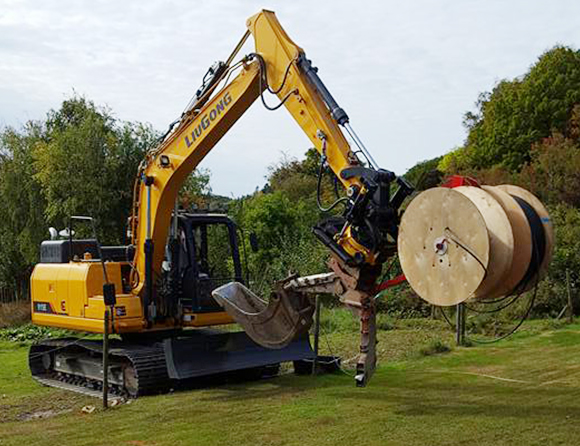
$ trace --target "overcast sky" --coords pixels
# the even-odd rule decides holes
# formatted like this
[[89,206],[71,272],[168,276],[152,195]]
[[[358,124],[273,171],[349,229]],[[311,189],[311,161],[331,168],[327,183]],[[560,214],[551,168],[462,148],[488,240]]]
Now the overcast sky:
[[[400,174],[419,161],[441,155],[462,143],[466,135],[461,123],[464,111],[472,109],[479,93],[491,89],[498,80],[522,75],[541,53],[558,43],[578,48],[580,40],[580,0],[489,0],[325,1],[304,0],[284,1],[199,0],[147,1],[0,0],[0,126],[19,126],[30,119],[42,119],[49,109],[58,108],[62,100],[76,92],[101,105],[108,105],[120,120],[149,122],[160,131],[179,115],[214,60],[225,60],[245,30],[245,19],[263,8],[274,10],[290,37],[304,49],[338,102],[349,114],[353,126],[381,166]],[[211,172],[213,192],[233,197],[252,192],[264,184],[268,166],[280,159],[283,152],[299,158],[311,145],[284,109],[268,113],[258,101],[202,162]]]

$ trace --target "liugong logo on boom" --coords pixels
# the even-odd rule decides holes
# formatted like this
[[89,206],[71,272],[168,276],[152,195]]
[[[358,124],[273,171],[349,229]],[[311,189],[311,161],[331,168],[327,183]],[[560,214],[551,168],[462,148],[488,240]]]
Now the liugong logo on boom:
[[207,112],[201,117],[200,122],[192,131],[190,135],[185,136],[185,142],[188,148],[210,127],[212,123],[228,106],[231,103],[232,99],[229,92],[226,92],[223,98],[208,112]]

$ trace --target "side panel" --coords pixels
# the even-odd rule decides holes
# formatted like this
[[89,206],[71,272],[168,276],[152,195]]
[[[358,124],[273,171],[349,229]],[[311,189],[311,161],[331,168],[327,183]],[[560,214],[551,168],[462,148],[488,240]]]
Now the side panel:
[[[95,262],[71,262],[63,264],[53,264],[41,263],[36,266],[31,277],[32,322],[36,324],[82,331],[103,332],[103,320],[105,308],[102,295],[102,288],[104,281],[101,263]],[[139,297],[129,294],[122,294],[121,264],[116,262],[106,262],[108,280],[113,282],[117,291],[117,303],[114,316],[115,332],[138,331],[144,329],[142,317],[141,304]]]
[[[64,264],[55,264],[39,263],[34,269],[31,280],[32,308],[32,320],[33,324],[98,333],[103,333],[103,318],[105,308],[102,293],[103,277],[100,262],[71,262]],[[183,326],[196,327],[229,324],[234,321],[224,312],[187,314],[182,322],[175,323],[171,321],[148,328],[144,325],[140,298],[132,294],[121,294],[122,287],[121,276],[121,263],[107,262],[107,272],[109,280],[114,283],[117,291],[117,301],[114,318],[114,332],[118,333],[173,329]]]
[[[38,322],[37,316],[45,314],[57,314],[66,315],[66,302],[68,298],[68,284],[61,281],[63,276],[69,273],[69,264],[40,264],[35,267],[31,277],[31,302],[32,306],[31,311],[33,324]],[[64,312],[62,309],[63,301],[65,307]]]

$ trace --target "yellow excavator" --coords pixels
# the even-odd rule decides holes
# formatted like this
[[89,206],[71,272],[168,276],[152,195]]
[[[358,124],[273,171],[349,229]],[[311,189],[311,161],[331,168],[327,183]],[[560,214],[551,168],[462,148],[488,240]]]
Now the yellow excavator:
[[[379,168],[349,123],[349,117],[328,91],[305,52],[288,37],[273,12],[264,10],[246,20],[247,31],[227,60],[212,65],[187,109],[170,128],[157,147],[149,151],[139,167],[129,228],[129,246],[102,246],[96,237],[75,239],[73,226],[95,222],[89,217],[72,216],[66,238],[43,241],[31,281],[33,324],[93,333],[111,332],[120,336],[109,347],[110,366],[107,377],[112,390],[122,395],[135,396],[166,391],[177,381],[242,370],[268,374],[281,362],[313,357],[308,337],[314,308],[310,297],[318,293],[332,293],[361,317],[361,340],[356,375],[357,385],[366,385],[375,368],[375,313],[372,295],[383,264],[395,253],[399,222],[399,208],[413,188],[389,171]],[[329,272],[305,277],[289,277],[276,284],[270,300],[262,300],[246,288],[247,283],[240,258],[237,227],[225,215],[178,212],[175,200],[184,181],[251,105],[259,99],[269,111],[285,107],[321,155],[321,169],[329,166],[347,192],[330,207],[342,206],[344,211],[317,224],[312,231],[330,251]],[[31,346],[29,362],[32,375],[41,383],[89,393],[98,391],[103,384],[102,358],[103,347],[100,341],[83,337],[45,340]],[[251,35],[256,46],[253,53],[240,57],[238,53]],[[215,329],[238,321],[245,331]],[[111,310],[111,318],[105,328],[105,310]],[[217,244],[221,247],[218,255],[212,254]]]

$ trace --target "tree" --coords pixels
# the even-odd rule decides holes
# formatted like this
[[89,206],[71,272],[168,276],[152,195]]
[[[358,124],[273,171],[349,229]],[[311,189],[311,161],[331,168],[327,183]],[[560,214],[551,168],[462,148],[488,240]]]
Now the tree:
[[580,207],[580,147],[571,140],[557,133],[552,137],[545,139],[542,143],[535,145],[532,153],[533,161],[525,166],[517,177],[517,181],[537,195],[546,203],[564,203],[576,207]]
[[[319,210],[316,200],[318,179],[320,169],[321,157],[315,148],[308,150],[300,160],[283,156],[281,160],[269,169],[268,183],[261,191],[235,201],[230,208],[237,223],[247,232],[255,233],[259,241],[259,250],[251,253],[247,245],[249,269],[254,278],[252,286],[258,293],[267,294],[274,282],[283,278],[291,271],[300,274],[311,274],[324,271],[329,250],[312,235],[312,227],[327,215]],[[324,204],[336,201],[334,182],[335,176],[328,169],[324,169],[321,180],[321,200]],[[344,188],[339,183],[336,189],[342,194]],[[332,213],[341,212],[342,208],[338,206]]]
[[0,201],[0,284],[18,289],[26,282],[34,264],[38,261],[39,244],[48,237],[48,226],[65,227],[69,215],[89,215],[96,218],[101,241],[105,243],[122,243],[127,218],[131,209],[133,188],[138,166],[146,151],[156,143],[157,135],[149,125],[116,121],[108,110],[96,107],[92,102],[79,96],[64,101],[59,109],[50,111],[45,120],[26,123],[21,129],[5,128],[0,133]]
[[179,195],[179,205],[184,209],[189,209],[193,207],[202,208],[207,208],[210,204],[210,197],[212,190],[210,184],[210,172],[208,169],[200,168],[190,174],[182,186]]
[[124,231],[131,206],[133,188],[138,164],[155,141],[157,136],[150,126],[139,124],[117,123],[108,110],[97,107],[91,102],[79,96],[63,102],[60,109],[49,113],[46,123],[46,137],[33,146],[32,154],[34,161],[35,179],[40,183],[46,203],[45,214],[47,221],[56,226],[65,226],[70,215],[88,215],[96,219],[102,241],[106,243],[121,243],[124,239]]
[[499,165],[513,172],[519,171],[523,165],[531,160],[531,147],[556,131],[567,136],[567,125],[575,105],[580,103],[580,52],[564,46],[556,46],[542,55],[526,74],[519,78],[499,82],[491,92],[480,95],[476,105],[477,111],[465,113],[464,122],[469,132],[465,146],[444,157],[439,167],[449,173],[471,169],[483,169]]
[[0,264],[0,285],[14,288],[20,295],[30,272],[30,267],[38,258],[39,241],[46,235],[47,226],[44,216],[45,201],[41,191],[41,187],[34,178],[34,167],[31,148],[44,139],[44,130],[41,124],[36,122],[28,122],[20,132],[8,127],[0,135],[0,196]]
[[441,156],[433,159],[423,161],[418,163],[406,172],[403,176],[418,190],[424,190],[429,188],[438,186],[441,182],[443,178],[443,173],[439,170],[438,166],[442,158]]
[[304,227],[304,207],[299,203],[292,203],[289,198],[280,191],[266,194],[260,192],[248,199],[243,200],[240,204],[241,208],[237,218],[237,223],[247,231],[253,232],[257,235],[260,245],[260,251],[255,255],[257,263],[264,264],[270,262],[277,256],[283,254],[280,250],[280,244],[281,240],[288,237],[302,235],[301,231]]
[[265,191],[280,191],[293,201],[298,201],[308,199],[313,199],[316,189],[320,157],[316,149],[312,148],[307,151],[303,160],[299,160],[283,155],[281,159],[276,164],[269,166],[268,185]]

